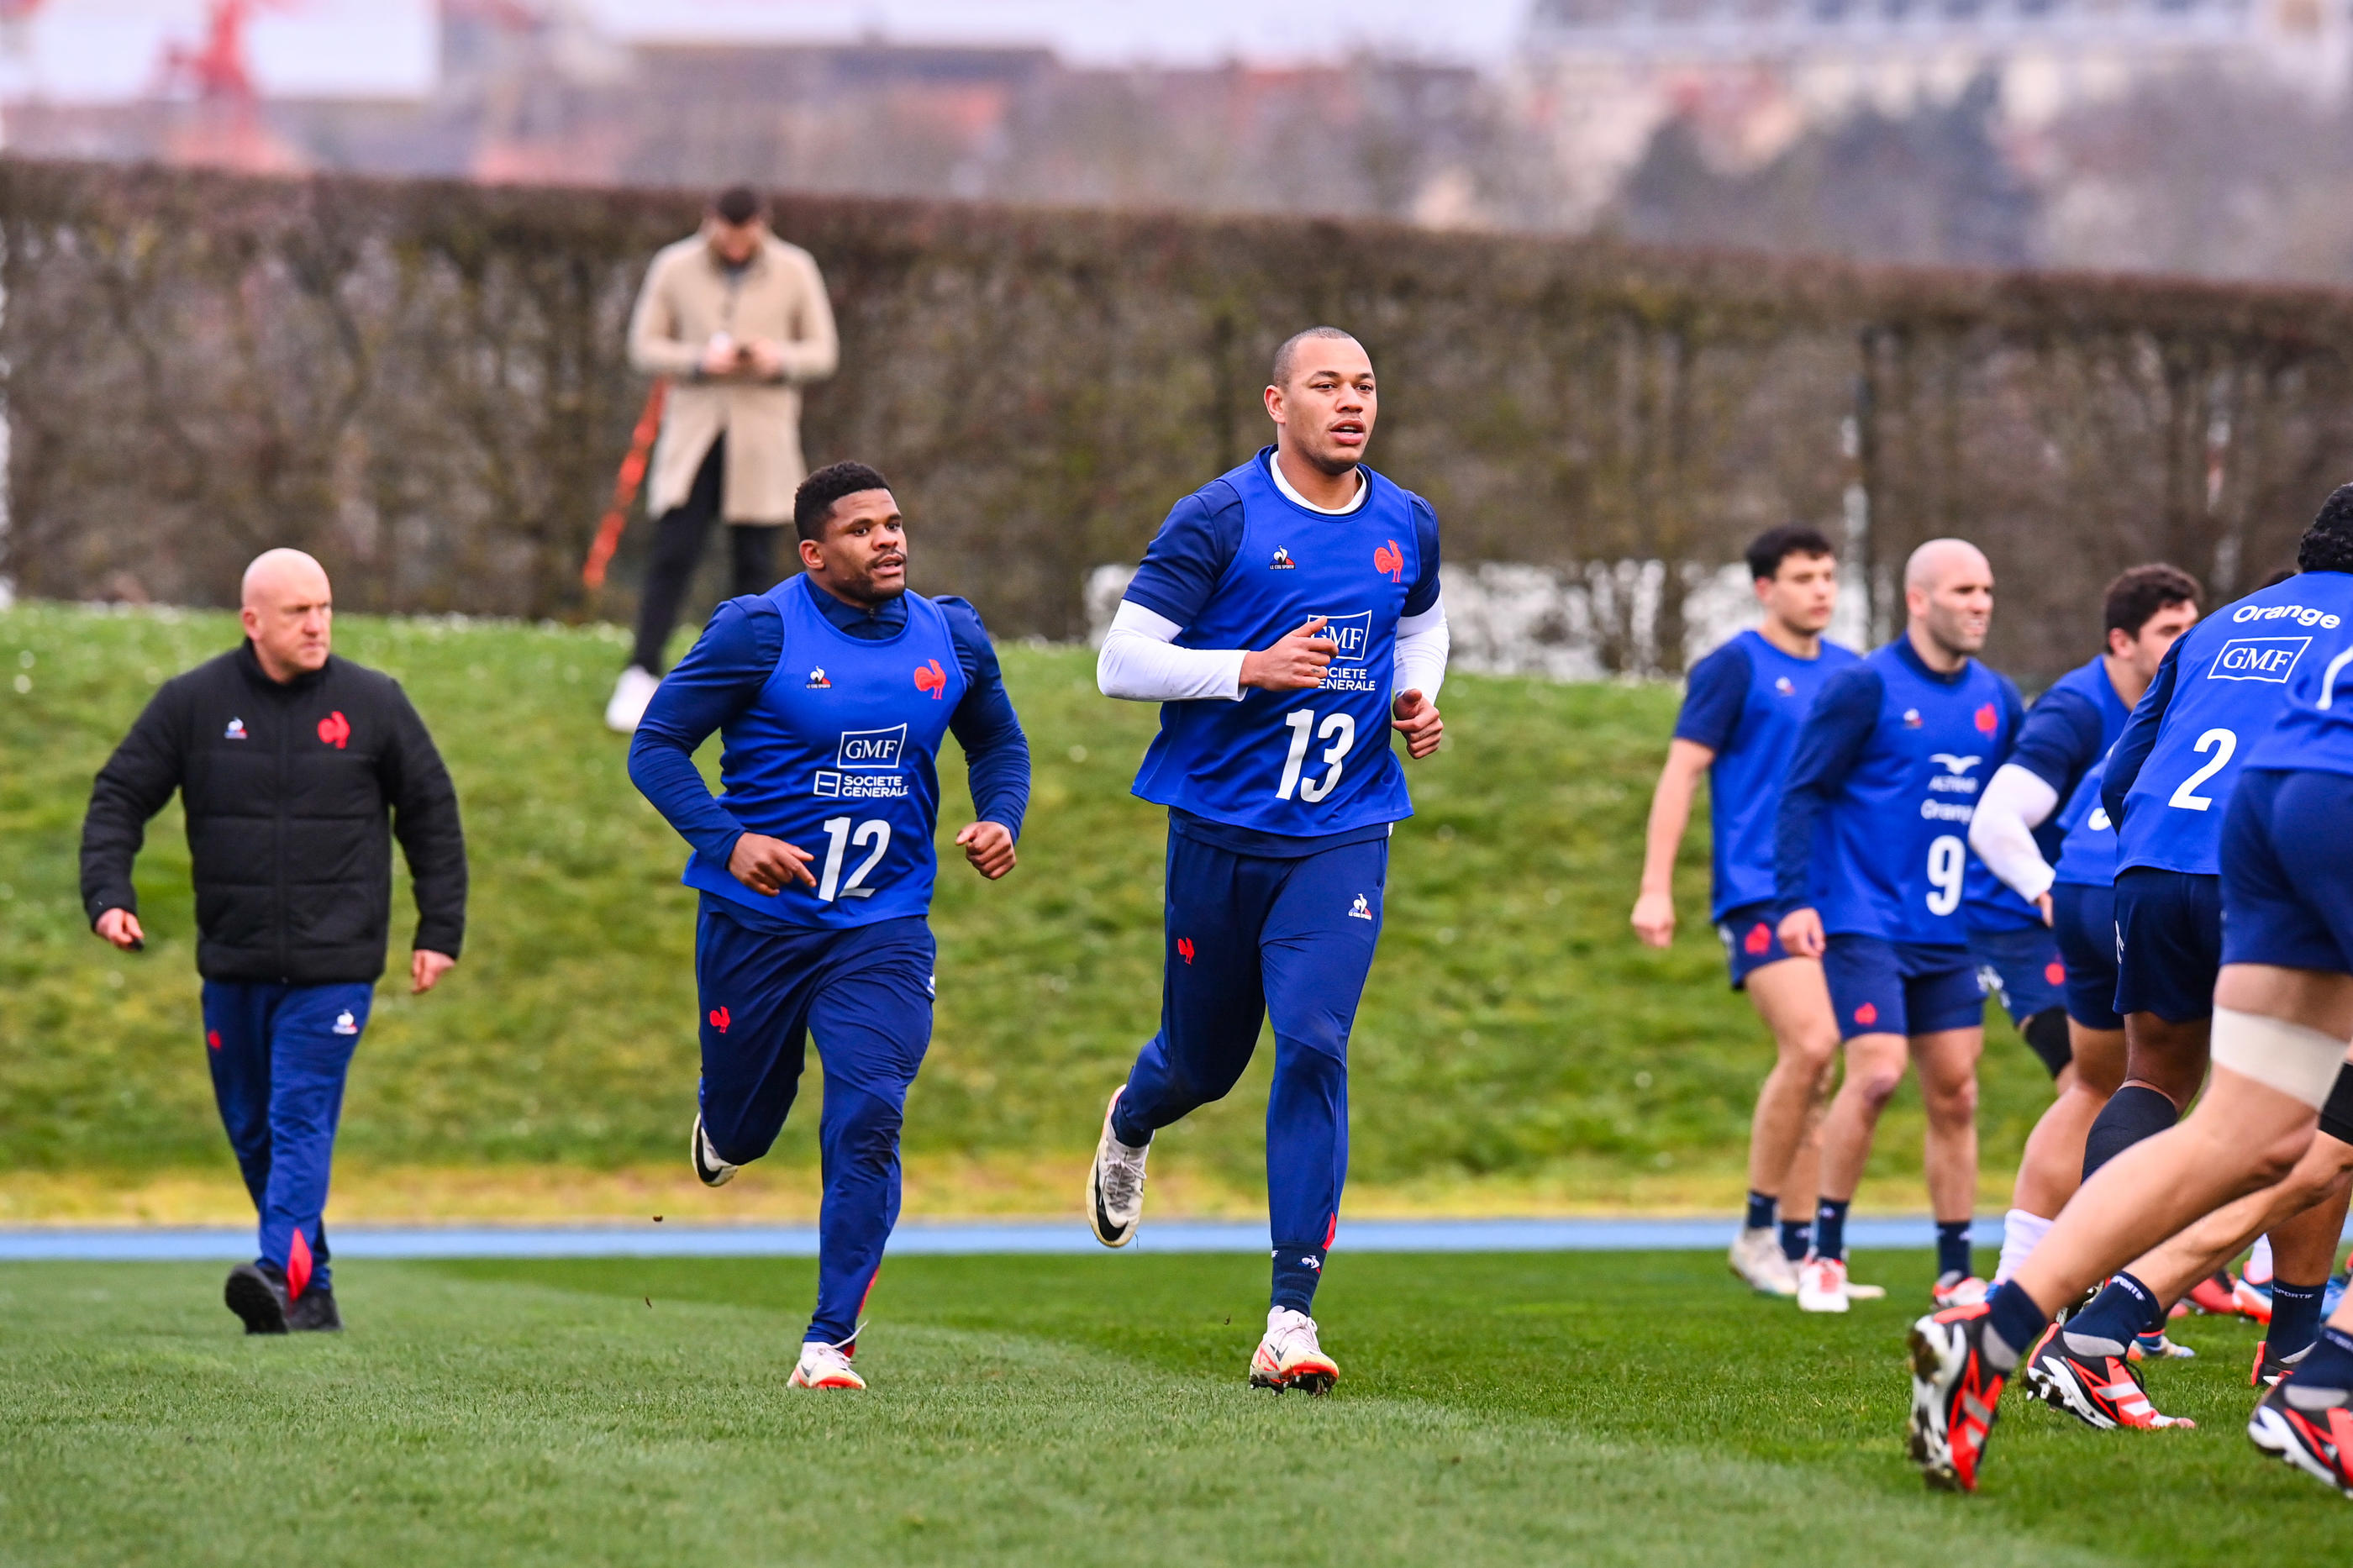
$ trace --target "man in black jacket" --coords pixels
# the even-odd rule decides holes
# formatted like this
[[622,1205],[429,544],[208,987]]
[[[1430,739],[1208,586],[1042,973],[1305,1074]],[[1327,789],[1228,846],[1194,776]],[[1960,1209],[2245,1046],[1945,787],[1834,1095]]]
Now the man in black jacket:
[[331,657],[332,594],[324,570],[308,554],[280,548],[258,557],[242,583],[244,645],[165,683],[97,777],[83,832],[80,887],[96,933],[127,952],[144,946],[131,873],[148,820],[180,790],[193,863],[206,1045],[218,1108],[260,1219],[260,1258],[230,1272],[225,1298],[252,1333],[339,1328],[322,1219],[345,1077],[385,960],[393,835],[407,857],[420,916],[410,969],[413,994],[430,990],[457,959],[461,942],[468,873],[455,790],[420,718],[390,677]]

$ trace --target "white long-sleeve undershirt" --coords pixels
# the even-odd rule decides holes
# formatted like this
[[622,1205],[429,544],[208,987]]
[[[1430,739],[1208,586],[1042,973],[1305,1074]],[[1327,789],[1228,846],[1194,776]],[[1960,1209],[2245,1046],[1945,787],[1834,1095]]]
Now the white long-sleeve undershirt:
[[[1098,656],[1098,685],[1106,697],[1139,701],[1239,700],[1243,693],[1239,676],[1247,649],[1188,649],[1174,645],[1183,626],[1141,605],[1123,601]],[[1398,620],[1394,662],[1396,689],[1417,689],[1433,702],[1443,682],[1451,640],[1441,600],[1419,615]]]
[[2045,822],[2059,805],[2057,794],[2050,784],[2020,764],[2005,763],[1998,770],[1975,807],[1968,837],[1970,847],[1998,878],[2031,903],[2049,890],[2054,879],[2053,868],[2046,862],[2031,831]]

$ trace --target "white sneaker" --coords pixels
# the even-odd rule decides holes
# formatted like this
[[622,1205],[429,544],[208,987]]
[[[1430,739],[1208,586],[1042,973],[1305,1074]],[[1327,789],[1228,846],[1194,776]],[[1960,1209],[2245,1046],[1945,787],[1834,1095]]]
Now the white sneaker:
[[1844,1260],[1809,1257],[1797,1269],[1796,1303],[1801,1311],[1821,1313],[1846,1313],[1850,1309]]
[[1124,1085],[1110,1098],[1087,1182],[1086,1205],[1091,1229],[1101,1243],[1111,1247],[1124,1247],[1133,1239],[1140,1224],[1148,1146],[1129,1146],[1120,1142],[1113,1131],[1112,1116],[1124,1089]]
[[609,730],[624,734],[633,734],[659,683],[659,678],[634,664],[625,668],[619,678],[605,711],[604,721]]
[[1856,1282],[1850,1278],[1844,1283],[1844,1290],[1849,1301],[1884,1300],[1888,1294],[1883,1286]]
[[1799,1288],[1796,1269],[1782,1250],[1776,1227],[1743,1228],[1732,1245],[1727,1259],[1731,1271],[1758,1292],[1779,1298],[1794,1297]]
[[1294,1310],[1276,1308],[1270,1310],[1267,1330],[1253,1356],[1250,1374],[1250,1386],[1275,1389],[1295,1388],[1318,1395],[1327,1393],[1337,1380],[1337,1364],[1320,1349],[1315,1321]]
[[850,1354],[839,1346],[824,1342],[805,1342],[797,1365],[788,1381],[791,1386],[799,1388],[863,1390],[868,1386],[851,1364]]
[[715,1188],[731,1182],[741,1167],[721,1160],[707,1137],[702,1116],[698,1112],[691,1139],[691,1160],[699,1180],[706,1186]]

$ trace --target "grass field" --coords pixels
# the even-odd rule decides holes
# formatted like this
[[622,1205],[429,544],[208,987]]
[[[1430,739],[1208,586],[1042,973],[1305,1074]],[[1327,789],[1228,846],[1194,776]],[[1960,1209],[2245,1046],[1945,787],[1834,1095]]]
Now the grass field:
[[[1647,796],[1676,698],[1666,687],[1567,686],[1461,676],[1449,682],[1447,749],[1411,772],[1419,815],[1397,836],[1384,946],[1352,1046],[1353,1205],[1465,1209],[1730,1206],[1738,1197],[1747,1112],[1765,1052],[1746,1005],[1727,991],[1704,907],[1704,827],[1688,844],[1682,881],[1686,930],[1671,952],[1646,952],[1625,931]],[[468,1203],[628,1213],[674,1184],[694,1088],[690,894],[676,884],[682,847],[625,780],[622,742],[596,723],[621,646],[614,630],[342,617],[338,649],[399,675],[438,735],[462,795],[475,879],[466,959],[439,994],[383,994],[352,1080],[338,1176],[343,1215],[469,1213]],[[75,890],[75,843],[91,775],[157,682],[235,642],[229,616],[20,605],[0,622],[0,1217],[82,1214],[182,1217],[242,1206],[213,1115],[196,1034],[191,900],[176,805],[154,823],[138,876],[150,951],[121,957],[89,936]],[[1021,868],[994,888],[951,863],[942,876],[939,1029],[907,1120],[914,1212],[1063,1207],[1107,1093],[1155,1020],[1162,817],[1125,793],[1154,714],[1097,696],[1084,651],[1010,647],[1004,657],[1039,765]],[[1212,1212],[1256,1204],[1264,1061],[1231,1100],[1170,1131],[1155,1164],[1162,1201]],[[2049,1089],[2025,1050],[1999,1021],[1989,1032],[1982,1115],[1989,1201]],[[735,1213],[806,1207],[815,1117],[797,1115],[772,1166],[730,1192]],[[1863,1200],[1918,1208],[1916,1099],[1892,1111]],[[954,748],[944,766],[950,814],[965,805]]]
[[1829,1321],[1756,1302],[1704,1255],[1353,1257],[1340,1254],[1317,1305],[1345,1380],[1328,1400],[1253,1394],[1240,1376],[1263,1310],[1265,1262],[1254,1258],[910,1258],[889,1266],[860,1361],[874,1385],[867,1395],[811,1395],[785,1386],[813,1271],[797,1261],[348,1263],[338,1271],[350,1331],[342,1337],[248,1342],[217,1303],[218,1269],[182,1265],[0,1265],[0,1563],[2168,1563],[2328,1561],[2346,1540],[2343,1502],[2253,1452],[2242,1438],[2252,1325],[2195,1319],[2183,1332],[2205,1357],[2154,1374],[2161,1404],[2200,1419],[2200,1431],[2097,1436],[2024,1401],[2009,1405],[1978,1497],[1927,1495],[1901,1456],[1901,1330],[1928,1279],[1927,1254],[1861,1257],[1895,1298]]

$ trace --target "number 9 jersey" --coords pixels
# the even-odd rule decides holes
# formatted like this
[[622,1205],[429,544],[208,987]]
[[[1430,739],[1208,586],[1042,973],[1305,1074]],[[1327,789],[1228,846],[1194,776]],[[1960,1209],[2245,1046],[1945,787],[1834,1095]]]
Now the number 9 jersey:
[[1397,628],[1409,589],[1423,572],[1414,497],[1366,467],[1365,502],[1350,514],[1322,513],[1293,502],[1277,488],[1256,458],[1205,487],[1205,494],[1226,486],[1241,500],[1240,542],[1201,610],[1175,639],[1180,647],[1207,649],[1264,649],[1319,616],[1336,647],[1321,688],[1277,692],[1245,687],[1239,701],[1193,700],[1163,703],[1160,728],[1142,763],[1133,792],[1141,798],[1235,827],[1296,837],[1314,837],[1403,819],[1412,809],[1402,770],[1388,742]]

